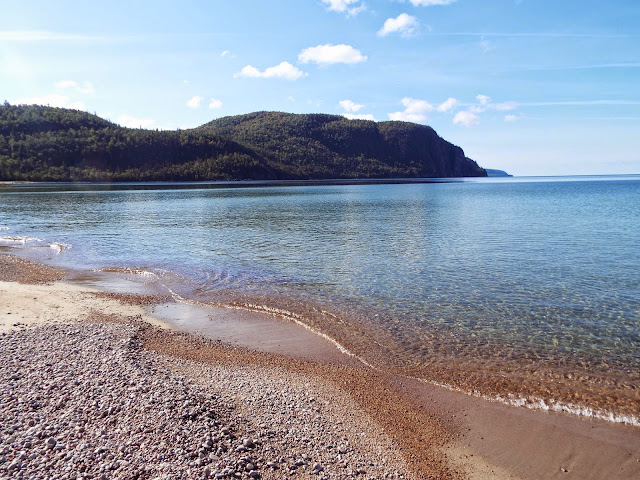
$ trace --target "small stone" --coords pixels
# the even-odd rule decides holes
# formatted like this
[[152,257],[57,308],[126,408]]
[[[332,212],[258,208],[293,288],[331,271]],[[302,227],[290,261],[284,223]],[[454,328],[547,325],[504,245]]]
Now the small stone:
[[256,446],[255,445],[254,443],[251,439],[247,438],[244,438],[243,441],[243,446],[248,448],[252,448]]
[[260,473],[257,471],[253,470],[249,472],[249,476],[252,478],[260,478]]
[[341,446],[338,448],[338,452],[341,454],[346,454],[347,452],[347,448],[345,446]]
[[57,442],[55,438],[51,437],[49,437],[46,441],[46,446],[48,449],[52,449],[56,446]]

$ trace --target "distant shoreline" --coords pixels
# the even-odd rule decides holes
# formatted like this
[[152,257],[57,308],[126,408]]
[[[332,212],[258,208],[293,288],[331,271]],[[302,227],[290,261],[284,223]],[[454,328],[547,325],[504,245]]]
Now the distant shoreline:
[[541,175],[519,176],[514,175],[481,177],[403,178],[360,178],[344,179],[340,178],[330,179],[284,180],[230,180],[208,181],[133,181],[93,182],[86,181],[72,182],[65,181],[57,182],[49,182],[14,180],[8,180],[0,181],[0,188],[6,188],[14,186],[43,187],[53,187],[74,186],[79,188],[86,187],[107,189],[122,189],[122,190],[148,187],[152,188],[163,187],[179,189],[196,187],[203,188],[238,188],[298,186],[324,186],[379,185],[472,183],[523,181],[553,181],[553,179],[574,179],[578,181],[597,180],[617,180],[634,179],[640,176],[640,174],[585,174],[583,175]]

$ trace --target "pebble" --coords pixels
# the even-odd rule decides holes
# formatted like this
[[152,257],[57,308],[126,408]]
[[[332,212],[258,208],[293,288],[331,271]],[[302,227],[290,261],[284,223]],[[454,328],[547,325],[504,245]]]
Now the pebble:
[[[0,385],[9,386],[0,390],[0,479],[25,477],[30,479],[65,478],[123,479],[128,478],[191,479],[214,478],[218,479],[281,478],[280,467],[297,476],[313,474],[339,479],[386,456],[387,465],[369,469],[369,477],[407,479],[402,463],[391,449],[381,447],[380,439],[364,440],[353,437],[363,427],[334,421],[346,404],[329,395],[314,392],[314,409],[309,409],[308,378],[246,369],[242,366],[208,366],[164,356],[144,350],[138,336],[140,327],[125,324],[80,323],[27,329],[0,336]],[[359,447],[350,451],[348,467],[335,457],[335,437]],[[340,444],[339,453],[347,453],[347,446]]]

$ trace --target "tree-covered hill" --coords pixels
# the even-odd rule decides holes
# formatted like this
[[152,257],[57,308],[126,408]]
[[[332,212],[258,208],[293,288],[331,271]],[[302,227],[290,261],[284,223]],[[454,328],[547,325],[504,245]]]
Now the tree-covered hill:
[[376,122],[354,121],[331,115],[298,115],[269,112],[222,118],[198,128],[179,131],[158,131],[124,128],[91,114],[75,110],[25,105],[13,106],[6,103],[0,106],[0,180],[71,181],[235,180],[357,178],[485,176],[484,170],[465,157],[461,149],[443,140],[429,127],[401,122]]
[[61,181],[136,181],[181,180],[264,179],[278,178],[278,174],[251,150],[232,141],[213,134],[193,130],[175,131],[158,131],[124,128],[87,113],[74,110],[36,106],[12,106],[6,104],[0,107],[0,180]]
[[463,150],[440,138],[433,129],[427,126],[404,122],[377,122],[360,120],[349,120],[341,116],[318,114],[294,114],[275,112],[258,112],[249,114],[218,119],[202,126],[198,130],[215,133],[234,140],[253,149],[282,171],[287,171],[299,178],[340,178],[443,177],[486,176],[486,172],[473,161],[465,157]]

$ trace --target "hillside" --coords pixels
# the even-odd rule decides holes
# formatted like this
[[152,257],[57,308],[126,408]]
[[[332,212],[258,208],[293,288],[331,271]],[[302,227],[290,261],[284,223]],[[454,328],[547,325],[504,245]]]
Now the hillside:
[[440,138],[433,129],[427,126],[404,122],[377,122],[360,120],[349,120],[341,116],[318,114],[294,114],[275,112],[259,112],[251,114],[221,118],[204,125],[197,130],[219,134],[251,148],[280,169],[289,172],[299,178],[381,178],[404,177],[412,178],[431,177],[487,176],[484,170],[471,160],[466,158],[462,149]]
[[175,131],[158,131],[124,128],[93,115],[75,110],[35,106],[9,106],[0,106],[0,180],[57,181],[177,181],[237,179],[251,178],[262,179],[278,178],[279,172],[275,172],[252,151],[230,140],[193,130]]
[[382,122],[354,121],[331,115],[299,115],[269,112],[262,112],[219,119],[195,129],[176,131],[158,131],[124,128],[89,113],[74,110],[37,106],[14,105],[0,105],[0,180],[57,181],[167,181],[361,178],[485,176],[486,172],[465,156],[462,150],[440,138],[430,127],[402,122]]

